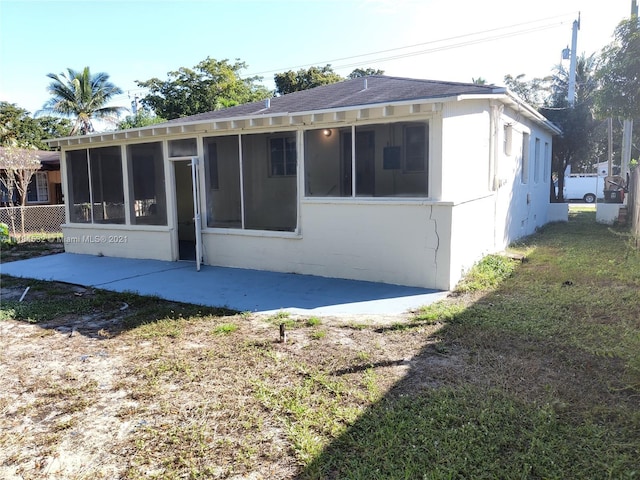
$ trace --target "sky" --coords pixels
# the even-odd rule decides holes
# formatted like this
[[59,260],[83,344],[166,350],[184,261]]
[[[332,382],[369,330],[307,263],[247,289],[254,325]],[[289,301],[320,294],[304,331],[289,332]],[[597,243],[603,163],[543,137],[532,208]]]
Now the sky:
[[240,60],[248,64],[241,76],[262,76],[264,86],[274,89],[274,73],[330,64],[338,74],[346,76],[355,68],[377,68],[393,76],[467,82],[480,77],[493,84],[503,85],[503,76],[525,74],[525,80],[548,75],[561,60],[561,50],[571,44],[572,23],[580,16],[577,53],[598,53],[611,40],[616,25],[630,14],[632,0],[538,0],[531,2],[500,0],[485,2],[466,0],[129,0],[0,0],[0,100],[16,104],[34,114],[49,100],[47,74],[90,67],[93,73],[106,72],[113,83],[125,91],[111,104],[129,107],[134,95],[145,96],[136,83],[155,77],[165,80],[168,72],[183,67],[192,67],[206,58]]

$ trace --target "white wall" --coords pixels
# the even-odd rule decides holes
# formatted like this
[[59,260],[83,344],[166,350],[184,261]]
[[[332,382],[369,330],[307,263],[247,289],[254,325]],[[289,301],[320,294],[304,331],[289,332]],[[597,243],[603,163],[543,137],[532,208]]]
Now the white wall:
[[[498,189],[498,212],[503,212],[504,216],[498,215],[499,228],[505,227],[502,238],[497,238],[497,242],[505,246],[519,238],[534,233],[536,229],[547,223],[548,219],[550,190],[551,154],[552,135],[543,130],[537,125],[510,109],[505,109],[502,116],[502,123],[510,123],[513,127],[511,156],[507,156],[500,147],[498,158],[502,179],[505,183]],[[524,149],[529,149],[528,171],[525,184],[522,173]],[[539,151],[540,159],[536,163],[535,152],[536,139],[539,139],[540,147]],[[523,144],[524,133],[529,135],[527,145]],[[502,127],[499,130],[501,135],[504,133]],[[536,176],[536,166],[539,170]],[[503,144],[501,137],[499,144]],[[544,148],[547,143],[549,148]]]
[[495,246],[494,218],[495,196],[487,195],[482,198],[456,205],[452,210],[451,245],[451,255],[449,275],[448,279],[449,288],[453,288],[470,268],[485,255],[500,250]]
[[449,250],[447,240],[450,230],[450,206],[417,201],[397,202],[365,201],[355,203],[342,201],[325,202],[313,200],[301,202],[302,215],[301,236],[261,235],[241,231],[209,232],[202,234],[206,263],[217,265],[319,275],[324,276],[447,289]]
[[129,227],[125,226],[81,225],[67,225],[62,225],[65,251],[70,253],[108,256],[128,258],[153,259],[170,261],[175,260],[177,254],[173,252],[172,231],[167,227],[156,227],[142,226]]
[[444,103],[442,114],[442,182],[441,200],[460,202],[477,198],[484,195],[488,192],[489,180],[489,101],[475,100],[471,101]]
[[[491,107],[489,101],[475,100],[444,105],[442,127],[443,176],[442,199],[453,201],[451,241],[451,263],[449,275],[449,284],[452,288],[467,270],[484,255],[502,250],[517,239],[530,234],[549,221],[549,201],[551,162],[551,135],[519,113],[507,107],[496,106],[495,144],[490,142],[491,123]],[[529,151],[528,169],[525,183],[522,176],[523,148]],[[511,150],[505,147],[505,125],[511,125]],[[539,161],[535,157],[535,139],[539,139]],[[494,149],[494,165],[490,164],[490,148]],[[524,133],[529,135],[527,144],[523,145]]]

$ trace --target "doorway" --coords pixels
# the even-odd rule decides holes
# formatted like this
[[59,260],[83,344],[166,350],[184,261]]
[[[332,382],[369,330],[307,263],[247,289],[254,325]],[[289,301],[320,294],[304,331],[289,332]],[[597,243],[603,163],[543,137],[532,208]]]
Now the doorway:
[[196,261],[196,243],[195,220],[193,193],[192,169],[190,160],[173,161],[175,176],[176,202],[177,216],[178,244],[179,260]]

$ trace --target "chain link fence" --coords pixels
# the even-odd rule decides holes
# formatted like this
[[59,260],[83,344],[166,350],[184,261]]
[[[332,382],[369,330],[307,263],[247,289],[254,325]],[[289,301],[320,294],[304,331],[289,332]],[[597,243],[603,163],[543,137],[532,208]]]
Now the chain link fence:
[[36,235],[58,235],[62,233],[61,224],[65,223],[65,209],[64,205],[36,205],[38,206],[14,207],[0,207],[0,223],[6,224],[12,237],[26,240],[30,237]]

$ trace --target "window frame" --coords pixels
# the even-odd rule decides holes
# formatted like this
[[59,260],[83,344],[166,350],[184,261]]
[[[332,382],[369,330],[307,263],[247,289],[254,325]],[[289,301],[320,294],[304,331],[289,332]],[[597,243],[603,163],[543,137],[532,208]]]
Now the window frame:
[[[298,167],[297,150],[297,137],[294,135],[286,134],[268,135],[267,155],[268,167],[268,178],[294,177],[297,176]],[[274,173],[273,166],[272,143],[276,140],[281,140],[283,143],[283,160],[282,158],[283,166],[283,173]],[[291,162],[288,161],[287,152],[293,152],[294,157],[293,168],[293,172],[288,171],[287,167]],[[287,150],[287,141],[291,141],[293,148]]]
[[522,132],[522,141],[521,164],[521,176],[520,180],[521,184],[525,185],[529,183],[530,155],[530,132]]
[[[403,148],[402,163],[403,161],[402,172],[404,174],[422,173],[427,171],[427,164],[429,145],[429,122],[413,122],[411,123],[407,123],[403,125],[403,140],[402,144]],[[421,131],[422,136],[422,140],[420,143],[422,149],[421,162],[421,168],[417,169],[409,168],[409,143],[408,138],[409,134],[409,130]]]
[[[46,171],[39,171],[34,173],[33,177],[29,183],[30,188],[33,183],[36,190],[31,190],[31,192],[34,192],[36,199],[34,200],[29,200],[29,188],[27,190],[27,204],[42,203],[48,203],[50,198],[49,194],[48,175]],[[44,198],[42,198],[41,193],[44,193]]]

